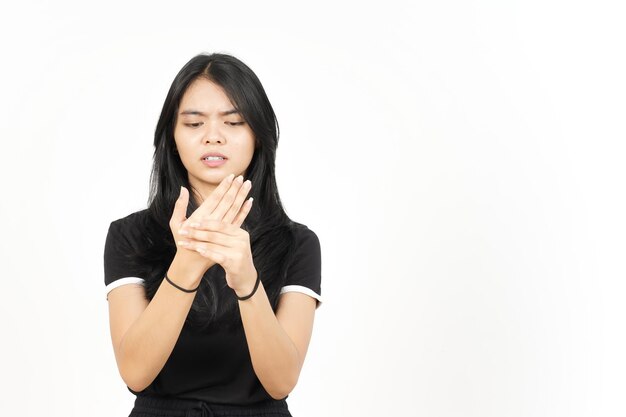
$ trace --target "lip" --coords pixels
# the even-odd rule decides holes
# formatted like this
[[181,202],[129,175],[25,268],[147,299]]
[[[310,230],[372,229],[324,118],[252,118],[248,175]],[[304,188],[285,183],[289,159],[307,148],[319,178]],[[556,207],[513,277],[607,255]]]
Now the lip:
[[224,158],[224,160],[228,159],[226,156],[218,152],[210,152],[203,155],[202,154],[201,160],[203,160],[208,157],[211,156],[216,156]]
[[[226,162],[228,158],[224,155],[218,152],[209,152],[202,155],[201,160],[201,161],[205,166],[210,167],[218,167],[226,163]],[[221,157],[224,159],[222,160],[218,160],[208,161],[204,159],[210,156],[214,156]]]

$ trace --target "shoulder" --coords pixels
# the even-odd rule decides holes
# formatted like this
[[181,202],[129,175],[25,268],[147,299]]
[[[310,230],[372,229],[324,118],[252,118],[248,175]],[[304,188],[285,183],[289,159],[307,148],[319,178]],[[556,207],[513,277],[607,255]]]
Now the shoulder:
[[305,241],[316,241],[319,245],[319,239],[316,233],[306,225],[296,222],[292,221],[291,225],[291,229],[295,239],[296,245]]
[[148,264],[144,259],[138,256],[145,246],[143,234],[142,230],[145,230],[144,222],[147,216],[147,209],[135,212],[121,218],[113,220],[110,224],[105,243],[104,252],[104,272],[105,284],[107,287],[107,293],[117,286],[126,283],[136,283],[144,280],[148,275]]
[[143,209],[129,214],[123,217],[111,221],[109,228],[109,234],[119,239],[124,239],[127,243],[131,243],[144,233],[145,230],[150,217],[148,209]]
[[116,247],[123,251],[131,252],[142,257],[146,261],[155,262],[159,260],[167,258],[175,253],[175,246],[170,229],[168,224],[163,225],[156,221],[150,209],[146,208],[129,214],[123,217],[113,220],[110,224],[107,237],[107,247]]
[[149,210],[147,208],[129,214],[123,217],[114,220],[110,223],[121,227],[122,226],[130,227],[141,222],[145,221],[149,214]]
[[296,262],[298,258],[302,259],[302,257],[308,258],[319,259],[321,256],[321,248],[320,241],[317,234],[310,228],[306,225],[292,221],[291,228],[293,235],[293,244],[295,251]]
[[288,292],[300,292],[308,295],[316,299],[319,307],[322,301],[321,294],[321,251],[319,238],[315,232],[304,224],[292,222],[291,229],[294,235],[294,247],[287,271],[285,284],[281,290],[281,294]]

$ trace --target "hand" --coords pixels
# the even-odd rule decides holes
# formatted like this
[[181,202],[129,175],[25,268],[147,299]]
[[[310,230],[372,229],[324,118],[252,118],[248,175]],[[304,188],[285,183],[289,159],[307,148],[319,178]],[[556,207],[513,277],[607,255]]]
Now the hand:
[[251,201],[244,202],[251,188],[251,180],[243,181],[243,176],[239,176],[235,178],[233,173],[226,177],[202,204],[194,211],[190,217],[183,222],[182,228],[186,227],[192,222],[211,219],[220,220],[237,226],[241,226],[251,207],[252,203]]
[[184,242],[188,242],[179,231],[188,229],[189,222],[196,222],[206,219],[215,219],[229,222],[237,227],[241,226],[249,213],[252,203],[251,199],[244,203],[245,198],[250,189],[250,180],[243,184],[243,178],[233,181],[233,173],[222,180],[220,184],[192,215],[187,220],[186,215],[189,198],[189,191],[183,186],[180,197],[176,202],[170,222],[170,228],[178,248],[184,248],[176,252],[176,256],[181,256],[185,258],[183,263],[192,266],[197,266],[204,272],[214,265],[214,261],[192,250],[186,250]]
[[257,272],[253,262],[250,240],[248,232],[233,224],[218,220],[202,220],[202,221],[189,224],[186,237],[190,239],[184,247],[196,251],[213,262],[221,265],[225,269],[227,285],[234,290],[239,297],[251,293],[257,278]]

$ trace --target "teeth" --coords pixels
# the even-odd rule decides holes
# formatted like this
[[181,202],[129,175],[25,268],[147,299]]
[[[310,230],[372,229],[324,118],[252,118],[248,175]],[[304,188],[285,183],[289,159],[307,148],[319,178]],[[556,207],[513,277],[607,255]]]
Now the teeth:
[[225,158],[221,157],[214,156],[210,156],[204,159],[209,161],[213,160],[222,160]]

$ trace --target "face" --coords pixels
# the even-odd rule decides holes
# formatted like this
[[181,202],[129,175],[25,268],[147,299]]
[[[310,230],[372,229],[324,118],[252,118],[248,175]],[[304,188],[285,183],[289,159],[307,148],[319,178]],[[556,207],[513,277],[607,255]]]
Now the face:
[[[175,144],[182,162],[187,170],[190,185],[200,194],[194,196],[199,203],[206,199],[225,177],[232,173],[244,176],[254,154],[255,140],[252,130],[235,108],[220,86],[204,78],[200,78],[191,83],[181,99],[174,132]],[[213,153],[225,156],[223,161],[203,160],[203,156]]]

